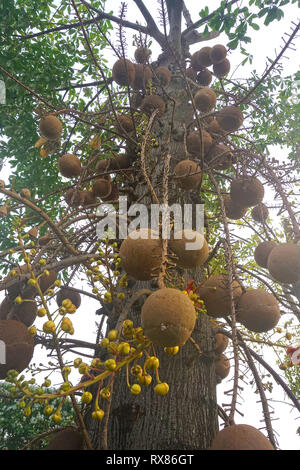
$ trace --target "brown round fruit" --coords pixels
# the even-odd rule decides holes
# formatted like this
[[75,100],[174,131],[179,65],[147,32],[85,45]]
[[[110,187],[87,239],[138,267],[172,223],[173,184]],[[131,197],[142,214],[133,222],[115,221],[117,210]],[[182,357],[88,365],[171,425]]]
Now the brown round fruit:
[[212,81],[213,77],[212,73],[206,68],[202,69],[197,75],[197,83],[198,83],[202,86],[209,86]]
[[252,218],[257,222],[262,223],[266,220],[269,214],[269,211],[266,205],[262,203],[261,203],[257,205],[252,209],[251,214]]
[[224,108],[217,114],[216,118],[218,123],[223,130],[227,132],[233,132],[237,130],[242,126],[244,118],[242,111],[237,107],[235,106],[229,106]]
[[38,228],[36,227],[32,227],[34,228],[31,228],[28,232],[29,237],[32,239],[37,239],[38,237]]
[[102,173],[113,170],[128,168],[131,164],[131,160],[128,154],[121,154],[116,157],[104,160],[99,160],[97,163],[96,168],[97,172]]
[[102,159],[98,161],[96,165],[96,169],[97,173],[104,173],[110,170],[111,170],[111,164],[112,158],[108,158],[110,159]]
[[261,203],[264,196],[264,187],[262,183],[258,179],[249,177],[240,178],[233,180],[231,184],[230,195],[233,202],[241,206],[247,207],[251,207]]
[[77,189],[70,188],[67,192],[65,196],[65,199],[68,205],[72,207],[78,207],[83,204],[83,199],[84,197],[82,192]]
[[39,278],[38,283],[43,294],[44,293],[49,289],[49,288],[53,286],[54,283],[57,279],[57,272],[53,269],[54,270],[49,270],[49,275],[47,276],[44,274]]
[[[228,287],[228,276],[224,274],[218,274],[212,276],[208,279],[200,286],[198,287],[196,291],[200,299],[204,301],[205,306],[208,315],[216,318],[221,317],[225,317],[230,315],[230,295]],[[243,292],[241,287],[239,283],[235,280],[233,280],[232,285],[233,295],[233,299],[235,303]]]
[[188,67],[185,71],[186,77],[187,77],[195,82],[197,78],[197,73],[192,67]]
[[215,119],[212,120],[212,121],[208,123],[207,127],[207,131],[210,133],[217,134],[221,134],[221,135],[225,133],[223,129],[221,129],[220,125],[219,125],[217,120]]
[[215,107],[216,103],[216,95],[214,91],[212,89],[208,88],[204,88],[200,90],[195,94],[194,99],[195,105],[198,110],[204,113],[207,113],[211,111]]
[[278,303],[275,297],[271,294],[261,289],[255,289],[251,290],[247,290],[239,299],[237,305],[237,321],[238,321],[251,331],[260,333],[262,332],[266,332],[274,328],[277,324],[280,318],[280,312]]
[[199,71],[203,69],[204,67],[208,67],[212,65],[212,62],[210,57],[211,47],[203,47],[198,51],[193,54],[191,58],[191,65],[194,70]]
[[[161,239],[150,238],[156,235],[156,233],[149,229],[142,229],[130,233],[128,237],[122,242],[120,249],[121,264],[126,273],[138,280],[149,280],[158,275],[159,270],[162,260],[162,248]],[[141,238],[134,239],[137,235]]]
[[176,261],[177,265],[185,269],[193,269],[197,267],[202,265],[207,259],[209,254],[209,248],[206,240],[204,236],[198,232],[191,230],[185,229],[187,230],[176,232],[172,238],[169,242],[169,247],[171,251],[173,251],[178,258]]
[[[27,285],[27,281],[29,278],[28,273],[28,269],[26,264],[12,268],[17,272],[17,276],[13,279],[16,281],[14,284],[7,288],[8,294],[10,299],[14,300],[17,296],[21,296],[23,298],[30,298],[36,294],[36,287]],[[5,280],[11,280],[12,277],[10,273]],[[23,276],[27,274],[27,277]]]
[[227,349],[228,343],[228,337],[221,333],[217,333],[215,337],[215,344],[214,349],[215,353],[220,355],[221,354]]
[[134,80],[135,76],[135,68],[133,63],[127,59],[119,59],[114,65],[112,71],[112,76],[114,81],[118,84],[122,86],[128,86],[132,84]]
[[163,66],[158,66],[154,71],[154,81],[159,83],[161,86],[165,87],[170,83],[172,76],[171,72],[167,67]]
[[268,258],[273,248],[275,248],[278,244],[273,241],[266,241],[264,242],[263,242],[257,246],[254,253],[254,257],[256,262],[260,267],[267,268]]
[[4,206],[0,206],[0,217],[6,217],[8,213],[8,209],[6,205],[2,205]]
[[55,116],[50,114],[42,118],[39,125],[40,133],[41,133],[43,137],[47,138],[49,140],[56,140],[60,138],[63,129],[61,121]]
[[211,60],[213,64],[217,64],[223,62],[225,59],[227,55],[227,51],[226,47],[220,44],[217,44],[211,48],[210,55]]
[[22,372],[29,364],[32,358],[34,349],[34,342],[33,338],[29,333],[27,327],[21,322],[13,320],[2,320],[0,323],[0,340],[5,344],[6,362],[5,364],[0,364],[0,379],[4,379],[6,376],[8,371],[12,369]]
[[157,116],[159,117],[163,115],[164,114],[166,110],[166,106],[164,100],[158,95],[149,95],[144,98],[141,107],[141,111],[149,116],[151,116],[155,110],[158,110],[159,112]]
[[27,299],[19,305],[13,304],[12,305],[12,309],[10,312],[9,317],[6,318],[10,320],[15,320],[21,322],[28,327],[32,325],[36,318],[37,310],[37,304],[35,300],[31,299]]
[[86,190],[82,192],[83,198],[82,206],[87,206],[98,203],[97,202],[97,200],[92,190]]
[[74,429],[65,429],[55,434],[55,435],[51,440],[45,448],[45,450],[80,450],[83,444],[83,440],[82,436],[80,432]]
[[[188,152],[192,154],[201,156],[201,142],[200,138],[199,131],[193,131],[188,135],[186,140],[187,148]],[[204,155],[207,154],[212,144],[212,138],[208,132],[202,129],[201,131],[203,148],[204,150]]]
[[69,178],[77,177],[80,175],[81,171],[81,163],[78,157],[77,157],[73,154],[65,154],[59,158],[58,161],[58,168],[62,176]]
[[51,238],[50,234],[46,234],[42,236],[41,236],[38,241],[40,246],[44,246],[48,244],[51,239]]
[[245,216],[246,212],[247,212],[247,208],[239,206],[230,199],[232,198],[228,195],[224,195],[224,203],[226,215],[229,219],[237,220],[240,219]]
[[132,95],[131,104],[132,110],[135,111],[140,107],[142,103],[144,98],[142,94],[140,93],[135,93]]
[[134,55],[135,59],[138,64],[145,64],[148,60],[151,54],[151,51],[145,47],[140,47],[136,49]]
[[275,280],[284,283],[293,284],[300,281],[300,246],[292,243],[283,243],[285,244],[280,244],[275,247],[272,250],[268,258],[268,262],[267,266],[270,273]]
[[130,133],[134,131],[134,124],[132,119],[130,116],[122,115],[117,115],[117,120],[115,124],[116,131],[121,134],[128,133]]
[[144,90],[148,86],[149,82],[152,78],[153,75],[150,67],[140,64],[135,64],[135,77],[132,83],[132,88],[135,90]]
[[216,360],[215,365],[216,377],[217,375],[218,382],[222,380],[228,376],[230,371],[230,363],[227,357],[223,354],[221,354],[219,358],[219,359]]
[[93,193],[95,197],[99,197],[102,198],[107,197],[110,195],[112,187],[111,186],[111,182],[108,180],[104,178],[97,178],[94,182],[92,188]]
[[131,160],[128,154],[121,154],[111,160],[110,165],[110,169],[112,170],[129,168],[131,164]]
[[79,308],[81,304],[81,297],[79,293],[67,287],[62,287],[58,292],[56,297],[56,301],[59,307],[62,305],[63,300],[68,299],[77,307],[75,308]]
[[3,299],[3,300],[0,305],[0,320],[6,320],[7,318],[7,317],[12,310],[12,308],[14,304],[11,299],[7,296]]
[[25,198],[29,199],[31,196],[31,191],[27,188],[22,188],[20,192],[20,195]]
[[216,64],[213,65],[213,71],[215,75],[219,78],[223,78],[224,77],[229,73],[230,69],[230,63],[228,59],[225,59],[223,62]]
[[141,324],[147,338],[157,345],[167,347],[181,346],[188,340],[195,326],[196,318],[196,314],[194,306],[192,302],[187,295],[176,289],[172,288],[163,288],[154,292],[148,297],[143,305],[141,313]]
[[232,155],[233,157],[231,150],[223,144],[214,144],[216,145],[212,145],[208,153],[205,158],[206,163],[211,167],[216,169],[223,170],[230,168],[232,165]]
[[118,186],[116,183],[112,182],[111,185],[111,189],[110,193],[106,196],[104,196],[100,199],[105,202],[110,202],[117,201],[118,197],[119,197],[119,193]]
[[275,450],[270,442],[260,431],[253,427],[249,425],[241,424],[236,424],[225,428],[216,435],[212,443],[210,450]]
[[174,171],[177,180],[175,180],[179,187],[185,190],[191,190],[197,188],[201,182],[202,178],[202,173],[200,168],[194,161],[190,160],[182,160],[175,166]]

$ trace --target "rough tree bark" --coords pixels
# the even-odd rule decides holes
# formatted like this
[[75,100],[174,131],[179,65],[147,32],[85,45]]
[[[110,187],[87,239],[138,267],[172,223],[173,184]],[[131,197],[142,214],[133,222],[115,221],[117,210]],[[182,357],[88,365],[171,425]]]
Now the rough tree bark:
[[[155,348],[160,361],[159,373],[161,380],[169,384],[171,390],[164,398],[154,395],[153,386],[142,388],[142,393],[135,397],[131,395],[126,382],[125,370],[115,378],[109,416],[108,425],[104,422],[99,423],[92,420],[89,413],[86,421],[93,445],[97,449],[130,450],[151,449],[149,450],[207,449],[218,430],[216,391],[216,381],[213,357],[213,333],[207,317],[201,314],[191,337],[200,346],[201,354],[189,340],[178,355],[169,357],[163,352],[163,348]],[[175,112],[173,109],[172,100],[168,100],[168,108],[166,114],[157,120],[153,128],[153,133],[160,144],[159,148],[151,153],[155,169],[151,176],[151,181],[155,189],[162,181],[163,162],[161,160],[162,148],[167,141],[170,130],[170,123],[173,119],[173,128],[168,153],[172,155],[170,174],[178,161],[186,158],[184,146],[184,125],[188,126],[192,121],[193,108],[189,102],[184,79],[174,77],[167,90],[168,95],[176,101]],[[172,44],[181,44],[181,17],[183,4],[180,0],[175,2],[177,9],[175,13],[172,2],[168,2],[170,29],[172,36]],[[188,194],[179,193],[174,182],[170,187],[169,204],[195,202],[201,203],[199,190]],[[178,272],[186,281],[193,279],[198,283],[203,277],[203,270],[199,268],[191,271]],[[136,326],[140,325],[140,312],[145,296],[135,306],[129,316]],[[153,283],[137,282],[131,288],[131,296],[143,288],[153,289]],[[180,72],[170,52],[168,56],[169,65],[175,74]],[[115,327],[117,319],[108,319],[108,330]],[[145,193],[146,184],[137,187],[138,196]],[[162,193],[158,188],[158,196],[162,202]]]

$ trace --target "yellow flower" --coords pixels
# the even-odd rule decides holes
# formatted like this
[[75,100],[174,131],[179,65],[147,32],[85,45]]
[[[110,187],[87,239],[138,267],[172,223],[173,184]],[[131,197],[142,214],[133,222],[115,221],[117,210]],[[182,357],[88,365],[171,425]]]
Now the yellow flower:
[[135,394],[135,396],[140,394],[141,392],[141,388],[139,384],[134,384],[130,387],[130,391],[134,396]]
[[162,396],[166,396],[169,391],[169,385],[166,383],[160,383],[155,386],[154,391],[157,395]]

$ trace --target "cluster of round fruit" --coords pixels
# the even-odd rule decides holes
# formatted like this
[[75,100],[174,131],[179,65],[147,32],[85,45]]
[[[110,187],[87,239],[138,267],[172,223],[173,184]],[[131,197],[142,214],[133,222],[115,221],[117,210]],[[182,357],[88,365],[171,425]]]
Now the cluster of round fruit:
[[[138,280],[149,280],[158,276],[159,270],[162,263],[162,240],[154,230],[144,228],[130,233],[126,239],[122,242],[120,249],[121,265],[127,274]],[[206,240],[204,236],[198,232],[186,229],[187,230],[175,232],[169,243],[169,247],[171,251],[176,258],[176,262],[178,266],[184,269],[192,269],[202,265],[207,260],[209,253],[209,248]]]
[[254,258],[258,265],[264,268],[267,268],[275,281],[287,284],[294,284],[300,281],[300,246],[293,243],[286,243],[278,244],[273,241],[265,241],[257,246],[254,253]]
[[231,183],[230,194],[225,196],[224,201],[225,211],[228,218],[236,220],[241,218],[246,214],[248,207],[253,207],[251,213],[252,217],[256,222],[263,223],[268,216],[269,212],[267,207],[262,202],[264,195],[264,186],[257,178],[245,176],[235,179]]
[[[115,82],[122,86],[130,86],[136,91],[143,90],[144,95],[135,94],[140,98],[133,106],[149,117],[156,109],[159,117],[166,112],[166,103],[160,95],[152,93],[159,87],[167,87],[172,78],[172,73],[166,66],[159,66],[154,68],[148,64],[150,52],[146,47],[140,47],[135,51],[136,65],[127,59],[120,59],[113,65],[112,76]],[[233,156],[231,150],[219,141],[220,135],[237,130],[243,124],[243,114],[237,106],[227,106],[216,114],[216,119],[211,115],[205,120],[207,129],[198,131],[192,130],[187,137],[187,150],[194,157],[203,155],[207,164],[217,169],[226,169],[231,166]],[[95,204],[98,196],[104,201],[117,199],[118,195],[117,185],[111,183],[109,175],[97,179],[89,190],[69,189],[66,195],[66,200],[69,205],[76,207]],[[203,48],[192,56],[191,69],[205,73],[207,69],[203,71],[202,67],[214,64],[215,71],[229,63],[226,57],[226,48],[221,45],[217,45],[212,48]],[[175,177],[180,187],[185,190],[194,189],[200,184],[202,177],[200,166],[191,160],[184,160],[178,164],[175,170]],[[66,177],[71,178],[80,176],[82,169],[80,160],[75,154],[65,154],[58,159],[58,167],[61,174]],[[43,117],[40,123],[40,131],[43,136],[51,141],[59,139],[62,132],[62,124],[56,115],[51,114]],[[198,90],[194,97],[195,106],[201,113],[208,113],[213,110],[216,104],[216,93],[208,87]],[[122,155],[108,160],[99,160],[95,171],[106,172],[129,167],[131,163],[130,158],[126,155]],[[126,138],[133,134],[136,127],[131,115],[116,115],[115,132]],[[214,134],[218,139],[213,139]]]
[[[138,280],[149,280],[158,275],[162,260],[162,241],[149,229],[143,229],[131,233],[122,243],[120,249],[121,265],[127,274]],[[265,332],[275,327],[280,317],[280,312],[277,300],[273,295],[261,289],[248,290],[244,292],[237,281],[233,281],[232,287],[233,298],[236,304],[238,321],[252,331],[259,332]],[[201,234],[194,232],[189,233],[176,233],[169,243],[170,250],[177,256],[177,265],[185,269],[200,266],[208,259],[208,248],[206,240]],[[221,274],[212,276],[197,288],[196,293],[204,303],[208,315],[216,318],[228,316],[231,312],[229,287],[226,275]],[[195,242],[198,236],[198,249],[187,250],[187,244],[191,241]],[[294,269],[299,261],[299,257],[294,257],[292,261]],[[290,249],[298,253],[300,248],[295,245],[291,245]],[[277,267],[273,268],[273,256],[270,263],[272,273]],[[299,266],[295,271],[294,276],[299,276]],[[287,257],[285,264],[289,263]],[[278,266],[282,266],[281,262]]]
[[171,72],[168,67],[160,66],[153,68],[152,66],[148,65],[151,52],[150,50],[144,47],[139,47],[135,52],[136,65],[127,59],[120,59],[114,63],[112,71],[112,77],[116,83],[122,86],[129,86],[136,90],[145,90],[153,84],[156,88],[158,86],[165,87],[170,83],[172,76]]
[[187,76],[192,79],[197,81],[200,85],[207,86],[211,83],[213,77],[212,73],[208,69],[208,67],[213,66],[213,71],[216,77],[221,78],[225,77],[229,73],[230,69],[230,63],[227,57],[227,51],[226,47],[220,44],[210,47],[207,46],[202,48],[198,51],[193,54],[191,58],[191,62],[190,67],[186,72]]
[[[175,178],[178,184],[182,189],[187,190],[196,189],[200,184],[202,179],[201,164],[197,164],[193,159],[204,160],[204,164],[209,168],[219,170],[226,170],[232,166],[234,159],[231,149],[220,140],[224,140],[226,133],[230,133],[235,131],[241,127],[244,118],[241,110],[236,106],[227,106],[217,112],[215,119],[212,114],[205,117],[205,128],[195,130],[191,129],[186,139],[186,148],[191,158],[180,161],[175,168]],[[209,88],[203,88],[194,94],[194,102],[197,109],[202,113],[210,113],[215,109],[217,99],[215,92]]]
[[[216,120],[211,114],[206,120],[207,130],[201,129],[201,137],[198,131],[191,131],[187,137],[187,149],[190,154],[199,156],[204,155],[207,163],[213,163],[216,168],[225,169],[231,167],[232,153],[225,145],[213,140],[211,132],[219,137],[228,132],[235,132],[243,123],[243,114],[237,106],[228,106],[216,113]],[[171,82],[172,74],[167,67],[161,66],[153,70],[153,74],[151,77],[151,68],[143,62],[135,65],[126,59],[120,59],[114,64],[112,72],[113,79],[122,86],[131,86],[135,89],[145,89],[145,80],[139,80],[140,87],[134,86],[136,74],[145,74],[148,70],[150,79],[157,85],[167,86]],[[201,70],[200,75],[210,73],[207,69],[203,70],[203,67],[214,64],[215,71],[224,70],[229,63],[226,57],[227,52],[225,46],[217,45],[212,48],[203,48],[192,56],[190,68],[186,70],[187,75],[192,77],[192,73]],[[158,109],[158,116],[162,116],[166,110],[166,104],[162,97],[153,93],[143,97],[139,94],[140,100],[135,105],[136,109],[140,108],[142,112],[149,116]],[[214,91],[209,88],[202,88],[195,94],[194,101],[196,108],[203,113],[210,113],[215,107],[217,99]],[[181,163],[180,172],[176,175],[180,185],[183,180],[182,189],[194,189],[201,178],[201,174],[195,164],[192,168],[187,168]],[[134,126],[131,117],[123,115],[121,124],[118,128],[119,132],[123,130],[122,134],[133,132]],[[143,48],[138,48],[136,56],[141,60],[148,60],[149,55],[142,53]],[[185,170],[197,172],[197,176],[186,178],[184,182],[182,177],[186,174]],[[184,163],[189,166],[190,164],[188,160]]]
[[266,332],[274,328],[277,324],[280,318],[280,311],[277,299],[271,294],[261,289],[248,289],[244,291],[238,282],[234,279],[230,287],[227,275],[223,274],[219,274],[211,276],[196,289],[199,298],[203,300],[208,315],[214,318],[228,317],[231,312],[231,300],[230,289],[232,292],[232,296],[236,310],[236,319],[249,330],[258,333]]
[[[75,207],[96,205],[98,197],[105,201],[112,201],[118,199],[118,188],[115,182],[112,182],[109,173],[111,171],[130,167],[130,161],[126,154],[106,160],[100,160],[97,165],[96,170],[99,173],[109,172],[107,175],[96,178],[90,189],[81,190],[77,188],[70,188],[65,195],[65,199],[68,205]],[[82,174],[83,168],[80,159],[74,154],[68,153],[63,155],[59,158],[57,163],[60,174],[67,178],[78,178]],[[60,137],[62,130],[62,124],[58,117],[50,114],[43,117],[40,122],[40,132],[50,140],[56,140]],[[119,132],[131,133],[134,129],[132,120],[129,116],[117,115],[116,130]]]
[[214,350],[216,356],[215,361],[215,369],[216,373],[217,383],[219,383],[225,378],[229,375],[230,369],[230,363],[229,359],[225,356],[224,352],[227,348],[228,344],[228,337],[221,333],[217,333],[215,337],[215,341]]

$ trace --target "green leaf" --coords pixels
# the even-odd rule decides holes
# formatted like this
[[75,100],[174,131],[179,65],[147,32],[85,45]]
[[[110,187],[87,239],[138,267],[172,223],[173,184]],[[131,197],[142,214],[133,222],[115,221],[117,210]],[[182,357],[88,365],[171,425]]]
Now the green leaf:
[[206,7],[199,12],[199,16],[202,18],[204,18],[209,15],[209,9],[207,5]]
[[269,10],[269,8],[264,8],[258,13],[258,17],[260,18],[264,16]]

